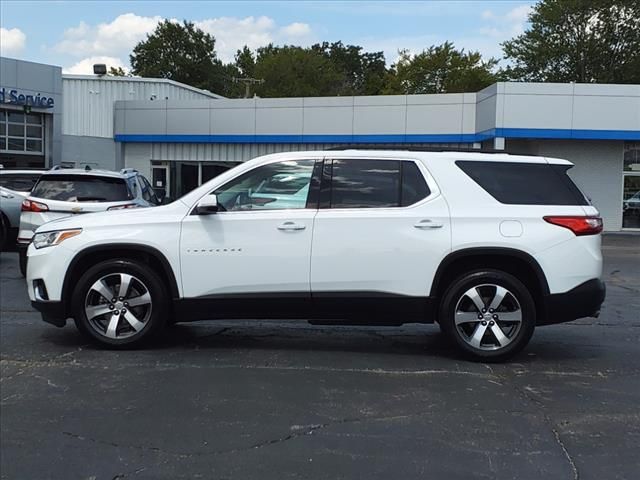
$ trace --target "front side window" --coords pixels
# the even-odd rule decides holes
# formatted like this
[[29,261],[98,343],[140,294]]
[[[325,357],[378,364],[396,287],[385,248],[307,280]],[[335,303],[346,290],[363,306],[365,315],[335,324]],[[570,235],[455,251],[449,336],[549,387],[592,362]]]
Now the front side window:
[[118,178],[81,175],[43,175],[34,188],[31,195],[38,198],[53,200],[77,202],[112,202],[130,200],[132,196],[124,179]]
[[306,209],[308,195],[315,164],[315,160],[297,160],[274,163],[258,167],[237,177],[215,191],[221,211],[244,211],[290,209]]
[[427,182],[414,161],[353,159],[333,160],[331,172],[331,192],[330,208],[388,208],[412,205],[426,198],[430,193]]

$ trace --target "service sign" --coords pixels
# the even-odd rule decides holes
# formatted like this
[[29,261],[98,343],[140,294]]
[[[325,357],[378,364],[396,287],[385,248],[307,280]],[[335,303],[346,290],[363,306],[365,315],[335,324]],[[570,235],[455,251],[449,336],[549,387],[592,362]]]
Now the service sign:
[[46,109],[54,107],[54,99],[51,97],[44,96],[38,93],[34,95],[32,94],[25,94],[16,89],[7,89],[4,87],[0,87],[0,104],[7,104],[21,106],[29,106],[35,108],[44,108]]

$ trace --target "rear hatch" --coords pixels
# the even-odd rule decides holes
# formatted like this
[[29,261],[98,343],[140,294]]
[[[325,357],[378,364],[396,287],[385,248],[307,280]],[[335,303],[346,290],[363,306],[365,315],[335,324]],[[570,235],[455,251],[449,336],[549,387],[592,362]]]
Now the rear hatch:
[[20,224],[20,232],[19,236],[22,241],[30,238],[38,227],[48,222],[72,215],[104,211],[132,205],[133,197],[124,178],[106,176],[67,174],[61,173],[43,175],[35,186],[31,194],[23,203]]
[[531,215],[542,215],[540,219],[554,225],[569,229],[577,236],[593,235],[601,233],[603,226],[598,211],[591,203],[586,195],[577,187],[567,173],[574,165],[566,160],[556,159],[546,159],[546,162],[474,161],[457,161],[456,164],[481,187],[502,205],[517,205],[523,207],[522,213],[527,212]]

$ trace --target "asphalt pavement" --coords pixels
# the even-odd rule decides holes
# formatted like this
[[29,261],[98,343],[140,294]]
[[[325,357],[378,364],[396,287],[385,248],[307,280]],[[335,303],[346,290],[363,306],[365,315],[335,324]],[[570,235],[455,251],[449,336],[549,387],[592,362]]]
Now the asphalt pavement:
[[608,235],[604,245],[607,298],[601,316],[538,329],[527,349],[508,364],[477,364],[460,359],[433,324],[377,328],[311,326],[303,322],[225,321],[176,325],[152,348],[133,351],[108,351],[88,343],[71,324],[62,330],[43,323],[30,307],[14,253],[0,254],[0,478],[5,479],[283,479],[287,478],[368,479],[635,479],[640,477],[640,235]]

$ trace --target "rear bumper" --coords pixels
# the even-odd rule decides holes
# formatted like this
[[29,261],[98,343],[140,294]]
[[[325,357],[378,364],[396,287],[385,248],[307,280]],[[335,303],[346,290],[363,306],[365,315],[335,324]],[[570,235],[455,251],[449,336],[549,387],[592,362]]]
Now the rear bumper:
[[606,288],[604,282],[599,279],[591,279],[564,293],[548,295],[544,299],[544,303],[545,315],[538,320],[538,325],[545,325],[566,322],[585,317],[594,317],[598,315],[602,304],[606,295]]
[[66,314],[63,302],[49,301],[31,301],[32,307],[40,312],[43,321],[54,325],[58,327],[64,327],[66,324]]

